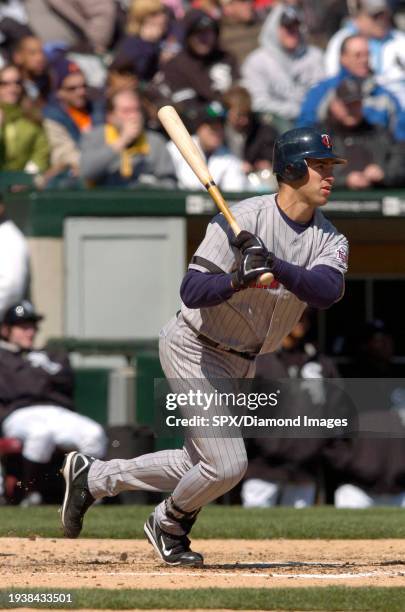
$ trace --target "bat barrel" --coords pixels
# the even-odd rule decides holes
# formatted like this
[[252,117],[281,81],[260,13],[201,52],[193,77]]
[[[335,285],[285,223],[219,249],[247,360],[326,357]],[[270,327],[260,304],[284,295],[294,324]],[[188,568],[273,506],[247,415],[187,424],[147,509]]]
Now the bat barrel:
[[[241,230],[220,191],[214,181],[210,173],[206,162],[174,107],[169,105],[160,108],[157,114],[160,121],[185,160],[189,165],[209,194],[229,224],[235,235],[239,234]],[[270,285],[273,279],[273,275],[269,273],[262,275],[259,279],[260,283],[264,285]]]

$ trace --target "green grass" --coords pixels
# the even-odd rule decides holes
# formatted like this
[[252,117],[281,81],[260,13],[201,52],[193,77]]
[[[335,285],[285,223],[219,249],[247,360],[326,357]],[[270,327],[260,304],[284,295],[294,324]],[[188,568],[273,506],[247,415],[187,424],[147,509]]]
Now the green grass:
[[[72,593],[72,605],[63,604],[64,608],[129,609],[137,608],[146,610],[155,608],[164,610],[179,609],[211,608],[241,610],[247,610],[354,611],[403,612],[405,607],[405,588],[324,587],[320,588],[308,587],[310,588],[240,589],[189,589],[175,591],[159,589],[155,590],[134,590],[80,589],[76,590],[54,589],[53,593]],[[10,591],[16,593],[53,592],[47,589],[16,589],[0,590],[0,604],[2,608],[10,607],[8,595]],[[31,603],[29,607],[62,607],[57,605]]]
[[[231,538],[254,539],[279,538],[294,539],[358,539],[405,538],[405,510],[392,508],[378,508],[366,510],[337,510],[332,507],[319,507],[297,510],[290,508],[258,509],[244,509],[238,506],[227,507],[211,505],[203,509],[193,532],[193,538]],[[152,507],[132,505],[124,506],[101,505],[91,509],[85,519],[85,526],[81,536],[92,538],[143,538],[143,524]],[[26,536],[58,537],[62,535],[57,508],[50,506],[26,508],[10,507],[0,507],[0,536]]]

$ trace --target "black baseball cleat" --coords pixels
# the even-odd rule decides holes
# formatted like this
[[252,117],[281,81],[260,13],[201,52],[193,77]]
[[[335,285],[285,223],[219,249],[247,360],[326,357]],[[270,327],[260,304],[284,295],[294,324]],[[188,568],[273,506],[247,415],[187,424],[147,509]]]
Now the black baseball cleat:
[[153,512],[144,525],[144,531],[149,541],[162,560],[169,565],[179,565],[199,567],[203,565],[203,557],[201,554],[194,552],[190,549],[190,540],[186,535],[178,536],[162,531],[155,520]]
[[67,454],[64,461],[61,471],[66,483],[66,487],[65,494],[61,511],[61,518],[65,537],[72,538],[77,538],[82,530],[83,518],[87,510],[95,501],[88,488],[88,474],[90,466],[94,462],[94,458],[75,451]]

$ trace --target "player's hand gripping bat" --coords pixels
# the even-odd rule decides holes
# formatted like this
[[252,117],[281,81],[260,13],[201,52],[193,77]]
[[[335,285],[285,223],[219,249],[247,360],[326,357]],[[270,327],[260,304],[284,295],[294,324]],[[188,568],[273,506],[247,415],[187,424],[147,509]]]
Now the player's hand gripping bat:
[[[207,191],[218,208],[222,213],[236,236],[242,231],[241,230],[222,195],[219,189],[215,183],[209,171],[206,163],[177,112],[172,106],[164,106],[158,110],[158,117],[168,134],[186,161]],[[274,278],[271,273],[265,273],[260,276],[258,280],[263,285],[270,285]]]

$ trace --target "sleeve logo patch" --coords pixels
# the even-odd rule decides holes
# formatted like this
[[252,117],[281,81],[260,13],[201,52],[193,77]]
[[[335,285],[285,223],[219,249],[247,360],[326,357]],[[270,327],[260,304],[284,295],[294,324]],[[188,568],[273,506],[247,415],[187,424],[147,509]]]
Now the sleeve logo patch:
[[348,252],[346,247],[342,246],[336,251],[336,256],[338,260],[345,264],[348,262]]

